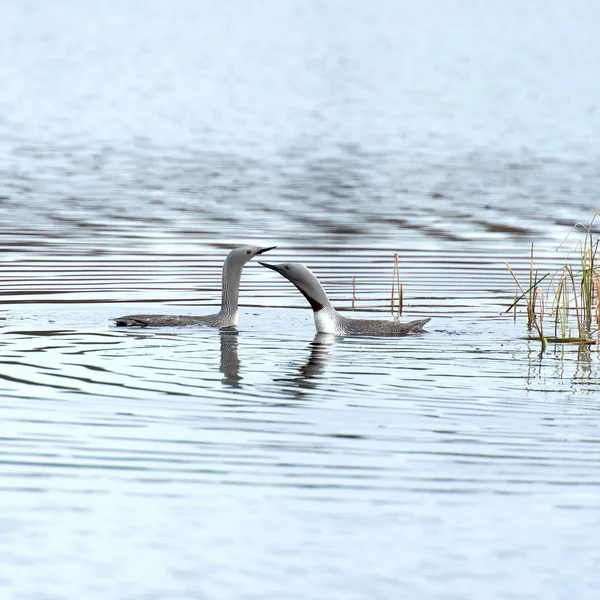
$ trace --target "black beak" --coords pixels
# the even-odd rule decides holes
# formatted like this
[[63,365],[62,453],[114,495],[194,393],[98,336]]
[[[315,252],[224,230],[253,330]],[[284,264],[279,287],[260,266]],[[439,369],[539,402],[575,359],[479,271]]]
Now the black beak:
[[275,265],[259,261],[257,261],[259,264],[265,267],[273,270],[279,273],[281,273],[280,272],[279,268]]
[[276,246],[272,246],[272,247],[263,248],[258,250],[256,253],[257,255],[265,253],[271,250],[276,248]]

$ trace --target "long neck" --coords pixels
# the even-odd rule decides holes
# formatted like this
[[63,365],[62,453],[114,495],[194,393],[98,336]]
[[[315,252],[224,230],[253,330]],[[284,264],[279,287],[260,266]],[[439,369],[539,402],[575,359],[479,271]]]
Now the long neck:
[[341,323],[343,319],[337,312],[332,305],[323,287],[316,277],[313,279],[301,286],[297,285],[298,290],[304,295],[313,310],[315,325],[317,332],[330,334],[343,333]]
[[232,264],[229,260],[226,260],[223,267],[222,276],[222,290],[221,313],[225,313],[232,314],[238,311],[239,287],[243,265]]
[[309,285],[296,286],[305,297],[311,306],[314,312],[318,312],[324,309],[328,311],[335,311],[323,287],[316,277],[313,277],[308,284]]
[[343,323],[344,319],[330,304],[329,306],[318,311],[313,312],[316,330],[318,333],[335,334],[341,334],[345,333]]

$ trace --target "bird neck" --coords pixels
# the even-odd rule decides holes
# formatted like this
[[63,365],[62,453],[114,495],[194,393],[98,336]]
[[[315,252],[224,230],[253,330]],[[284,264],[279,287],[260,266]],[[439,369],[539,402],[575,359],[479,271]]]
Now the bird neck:
[[301,285],[295,284],[297,288],[304,296],[315,313],[325,310],[336,312],[335,311],[323,287],[316,277],[306,284]]
[[222,276],[222,289],[221,312],[229,314],[236,313],[238,309],[239,289],[243,265],[232,264],[226,260],[223,267]]
[[329,306],[317,311],[313,311],[316,331],[319,333],[334,334],[343,332],[341,325],[341,317],[333,307],[330,303]]
[[305,297],[313,310],[315,325],[317,332],[331,334],[341,333],[341,317],[337,312],[331,303],[324,289],[316,277],[311,286],[306,289],[297,286],[299,290]]

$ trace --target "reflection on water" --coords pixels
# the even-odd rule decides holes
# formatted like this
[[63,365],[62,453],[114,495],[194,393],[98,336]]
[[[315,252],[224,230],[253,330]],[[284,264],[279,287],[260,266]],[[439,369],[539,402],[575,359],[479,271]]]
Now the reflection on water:
[[240,383],[242,378],[239,373],[240,367],[240,362],[238,354],[238,332],[235,330],[228,331],[226,328],[219,331],[220,339],[221,356],[220,363],[220,370],[223,375],[222,383],[235,388],[241,387]]
[[563,392],[568,394],[587,395],[598,393],[599,361],[600,357],[598,347],[594,345],[558,344],[549,346],[545,353],[540,355],[539,342],[529,342],[529,364],[527,382],[527,387],[529,391]]
[[297,372],[280,379],[276,377],[275,382],[281,384],[280,390],[283,397],[290,396],[295,399],[301,399],[305,397],[307,392],[316,390],[324,372],[327,361],[333,351],[334,345],[340,339],[330,334],[316,333],[314,339],[310,344],[310,351],[307,360],[298,367]]
[[[457,544],[473,557],[489,542],[504,555],[496,569],[520,571],[523,557],[536,561],[526,548],[519,554],[511,550],[523,529],[539,525],[536,542],[561,534],[561,520],[547,520],[568,506],[575,529],[589,528],[595,517],[595,440],[600,415],[589,391],[600,392],[596,354],[586,355],[593,377],[580,370],[585,362],[575,351],[539,361],[510,320],[466,320],[437,316],[428,336],[391,339],[334,337],[315,333],[310,311],[285,309],[243,310],[240,332],[199,329],[142,330],[5,327],[0,346],[3,467],[2,502],[9,507],[14,531],[26,531],[32,518],[42,539],[65,541],[61,555],[51,545],[31,545],[26,536],[9,546],[0,544],[2,562],[12,564],[15,583],[24,575],[18,556],[24,554],[60,573],[63,560],[78,560],[94,571],[94,546],[107,528],[127,540],[125,552],[166,561],[169,570],[145,578],[147,589],[176,589],[177,574],[211,580],[212,564],[250,552],[259,538],[269,549],[249,560],[257,579],[268,564],[287,572],[289,553],[318,572],[333,573],[337,563],[362,557],[347,540],[361,538],[364,551],[391,570],[387,549],[429,522],[454,534],[410,545],[425,560],[433,549],[449,551]],[[104,555],[121,586],[128,585],[120,551]],[[178,535],[163,539],[162,529],[148,524],[161,515]],[[108,304],[100,313],[87,313],[92,322],[102,323],[114,308]],[[596,547],[582,541],[575,550],[597,559]],[[400,570],[396,580],[418,583],[421,577]],[[58,323],[76,316],[59,311],[50,316]],[[73,555],[72,539],[85,549],[84,558]],[[32,482],[45,500],[37,504],[31,498]],[[216,548],[211,562],[203,559],[205,546]],[[183,555],[182,542],[188,548],[182,565],[169,557]],[[545,507],[543,520],[531,505]],[[463,567],[464,577],[472,577],[473,569]],[[89,515],[84,530],[79,514]]]

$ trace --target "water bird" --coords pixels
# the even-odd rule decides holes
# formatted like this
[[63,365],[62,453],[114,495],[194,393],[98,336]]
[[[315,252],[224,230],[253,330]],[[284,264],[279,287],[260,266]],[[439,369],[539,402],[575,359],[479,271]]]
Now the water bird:
[[241,246],[232,250],[225,259],[222,272],[222,293],[221,308],[219,312],[214,314],[198,316],[176,315],[128,315],[112,319],[117,326],[159,327],[164,326],[205,326],[223,328],[237,326],[239,314],[238,306],[239,288],[243,266],[254,257],[274,249],[276,246],[261,248],[249,246]]
[[324,289],[318,279],[305,265],[298,263],[284,263],[275,265],[258,261],[261,265],[277,272],[293,283],[308,301],[313,310],[316,329],[318,333],[325,333],[337,335],[395,336],[402,336],[421,331],[430,318],[407,322],[367,319],[361,319],[347,318],[339,314],[332,305]]

